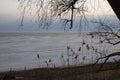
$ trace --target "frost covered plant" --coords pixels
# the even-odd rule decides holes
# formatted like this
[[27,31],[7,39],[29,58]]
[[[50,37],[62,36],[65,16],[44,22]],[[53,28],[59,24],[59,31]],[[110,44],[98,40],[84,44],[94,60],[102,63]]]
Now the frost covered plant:
[[55,68],[55,64],[54,64],[52,59],[47,59],[49,60],[45,60],[44,63],[46,64],[47,68],[51,67]]

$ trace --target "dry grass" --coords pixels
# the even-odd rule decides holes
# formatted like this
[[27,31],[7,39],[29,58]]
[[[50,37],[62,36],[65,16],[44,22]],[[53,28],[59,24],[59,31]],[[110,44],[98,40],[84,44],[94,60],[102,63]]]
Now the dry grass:
[[[98,72],[97,71],[99,68],[101,64],[97,64],[97,65],[93,67],[93,65],[89,65],[76,67],[58,68],[49,68],[35,69],[23,71],[15,71],[11,72],[12,75],[20,77],[24,77],[25,78],[21,80],[120,80],[120,67],[116,67],[116,63],[108,63],[106,64],[105,64],[102,70]],[[1,80],[1,79],[5,74],[7,72],[2,72],[4,73],[0,73],[0,80]]]

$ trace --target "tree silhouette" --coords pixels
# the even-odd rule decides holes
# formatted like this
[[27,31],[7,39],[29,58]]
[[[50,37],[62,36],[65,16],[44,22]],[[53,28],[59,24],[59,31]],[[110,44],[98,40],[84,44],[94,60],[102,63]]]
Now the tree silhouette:
[[[113,25],[107,24],[105,23],[100,20],[101,21],[95,21],[94,23],[100,24],[99,25],[100,28],[101,26],[103,31],[101,32],[94,32],[89,34],[92,36],[99,36],[100,37],[100,41],[101,45],[103,43],[111,44],[113,46],[120,44],[120,31],[119,33],[120,30],[120,29],[119,29],[115,31],[114,28],[116,28],[111,26]],[[98,63],[100,61],[98,60],[104,59],[105,59],[105,60],[100,67],[98,71],[100,71],[104,65],[109,59],[110,58],[116,56],[120,56],[120,52],[112,52],[114,53],[110,53],[109,55],[98,58],[96,62],[95,61],[94,65]]]
[[[74,28],[73,27],[73,19],[75,15],[73,14],[75,13],[79,13],[81,16],[81,13],[83,17],[84,16],[84,12],[88,10],[86,9],[85,8],[85,4],[86,0],[52,0],[51,3],[51,8],[53,9],[54,15],[59,16],[69,15],[70,12],[70,19],[67,19],[65,20],[67,25],[68,22],[70,22],[70,29]],[[76,7],[75,5],[78,4],[80,5]]]
[[120,21],[120,4],[119,6],[120,1],[118,0],[108,0],[109,3],[116,14]]
[[19,9],[21,12],[21,25],[23,25],[23,21],[26,13],[30,11],[30,13],[33,13],[35,18],[36,15],[39,25],[40,26],[44,26],[48,25],[46,26],[50,25],[51,20],[52,22],[53,17],[54,19],[58,17],[62,19],[60,20],[63,20],[65,24],[66,26],[66,24],[70,24],[69,30],[70,28],[70,31],[73,27],[73,20],[75,15],[77,15],[78,17],[78,15],[82,17],[80,18],[85,18],[85,13],[87,10],[86,5],[85,7],[86,0],[46,0],[48,1],[44,0],[18,0],[20,4]]

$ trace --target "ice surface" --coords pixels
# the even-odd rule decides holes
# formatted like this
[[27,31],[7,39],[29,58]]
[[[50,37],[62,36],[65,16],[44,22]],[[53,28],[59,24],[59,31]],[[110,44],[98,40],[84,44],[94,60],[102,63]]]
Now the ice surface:
[[[67,50],[66,48],[68,45],[72,47],[75,51],[81,46],[83,39],[88,43],[86,44],[92,45],[90,46],[94,45],[94,47],[99,48],[99,50],[107,49],[109,53],[110,52],[114,50],[118,51],[119,49],[118,47],[119,45],[115,47],[115,46],[113,47],[107,44],[101,44],[103,45],[98,44],[99,42],[99,40],[97,39],[92,39],[91,37],[84,34],[74,33],[46,33],[48,32],[44,33],[45,32],[41,33],[0,33],[0,71],[7,71],[11,69],[14,70],[20,70],[25,68],[30,69],[28,68],[46,67],[46,65],[45,61],[47,61],[50,59],[52,59],[52,64],[53,62],[55,66],[62,66],[61,54],[62,55],[64,55],[66,59],[67,56],[66,55]],[[79,52],[80,56],[79,59],[81,64],[84,63],[86,64],[89,63],[94,62],[96,57],[97,57],[95,53],[91,51],[87,51],[84,45],[82,49],[83,50],[80,54]],[[82,59],[83,56],[86,56],[86,59],[83,63]],[[41,55],[40,56],[40,58],[38,61],[37,54]]]

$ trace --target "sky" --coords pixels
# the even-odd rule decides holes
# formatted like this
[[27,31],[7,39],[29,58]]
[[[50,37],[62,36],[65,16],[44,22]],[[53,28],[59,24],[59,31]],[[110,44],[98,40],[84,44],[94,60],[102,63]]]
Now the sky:
[[16,28],[17,24],[16,23],[19,16],[18,10],[17,9],[18,5],[17,0],[0,0],[0,31],[15,31],[15,30],[17,27]]
[[[37,25],[33,25],[36,23],[32,22],[31,22],[30,18],[27,18],[25,22],[24,21],[24,25],[23,27],[19,26],[20,20],[20,13],[18,9],[19,5],[18,0],[0,0],[0,32],[7,32],[22,31],[37,31],[38,29]],[[108,3],[104,0],[88,0],[88,2],[86,2],[90,4],[87,4],[88,6],[89,9],[87,13],[91,15],[114,15],[114,13]],[[27,17],[32,17],[30,16],[29,16]],[[101,4],[98,4],[99,3]]]

